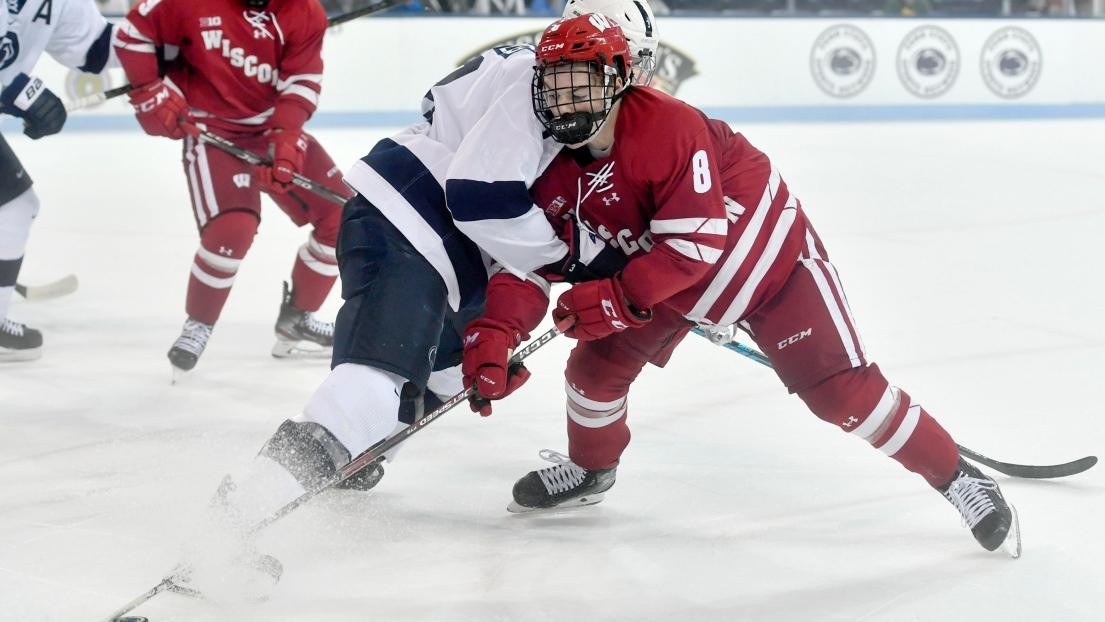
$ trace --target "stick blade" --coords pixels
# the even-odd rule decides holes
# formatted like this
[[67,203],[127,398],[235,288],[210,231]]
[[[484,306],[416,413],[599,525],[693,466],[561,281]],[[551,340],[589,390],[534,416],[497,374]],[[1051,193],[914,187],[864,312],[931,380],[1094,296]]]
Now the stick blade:
[[15,285],[15,291],[29,301],[38,301],[56,298],[68,295],[75,292],[79,286],[79,281],[75,275],[71,274],[63,278],[53,282],[40,285],[33,285],[29,286],[20,284]]
[[1097,464],[1098,460],[1097,456],[1088,456],[1066,463],[1051,465],[1025,465],[1002,462],[992,459],[960,446],[959,449],[962,456],[980,464],[987,466],[1004,474],[1014,477],[1032,479],[1048,479],[1066,477],[1085,472]]

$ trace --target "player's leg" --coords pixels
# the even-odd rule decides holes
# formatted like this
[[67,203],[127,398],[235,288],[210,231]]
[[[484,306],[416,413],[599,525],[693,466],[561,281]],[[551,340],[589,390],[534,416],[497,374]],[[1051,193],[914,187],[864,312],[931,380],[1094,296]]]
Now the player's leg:
[[[865,441],[922,478],[947,497],[965,516],[977,539],[990,551],[998,547],[1009,532],[1014,517],[994,482],[960,459],[956,443],[942,426],[905,391],[890,384],[877,365],[868,360],[836,269],[825,257],[819,244],[810,243],[807,255],[802,258],[781,292],[749,318],[745,327],[768,356],[780,378],[792,393],[797,393],[816,416]],[[983,513],[965,512],[965,502]],[[957,495],[964,500],[952,500]]]
[[38,331],[8,318],[8,311],[23,258],[31,226],[39,210],[39,202],[32,188],[32,181],[2,136],[0,136],[0,362],[22,361],[35,359],[41,356],[42,336]]
[[209,338],[227,300],[241,263],[251,246],[260,221],[260,194],[254,184],[250,167],[238,159],[187,136],[184,140],[183,163],[197,226],[200,233],[200,242],[191,267],[185,305],[187,316],[181,335],[171,347],[168,356],[174,368],[183,371],[192,370],[206,346]]
[[[291,274],[291,289],[287,288],[275,328],[278,341],[272,355],[279,357],[328,352],[333,343],[333,325],[315,319],[313,315],[325,301],[338,275],[338,271],[335,249],[341,218],[342,206],[304,190],[295,188],[287,192],[269,194],[275,203],[299,226],[312,225],[307,240],[298,248]],[[312,136],[304,134],[308,145],[302,174],[343,196],[351,196],[351,190],[342,183],[340,171],[326,152]]]
[[593,504],[602,500],[604,492],[614,485],[619,459],[631,440],[627,422],[629,388],[647,361],[663,368],[674,349],[689,331],[689,323],[680,315],[666,306],[654,308],[653,320],[641,328],[631,329],[600,340],[579,342],[570,354],[565,371],[566,410],[569,452],[567,456],[546,449],[540,455],[556,465],[528,473],[516,483],[513,492],[514,502],[508,509],[515,512]]
[[342,231],[341,266],[344,303],[338,314],[332,372],[308,401],[301,414],[282,423],[246,472],[232,477],[220,490],[221,506],[239,527],[248,527],[326,479],[360,453],[393,433],[400,421],[400,409],[409,384],[418,393],[424,391],[433,366],[448,305],[446,286],[434,269],[384,217],[360,196],[348,207],[348,217]]

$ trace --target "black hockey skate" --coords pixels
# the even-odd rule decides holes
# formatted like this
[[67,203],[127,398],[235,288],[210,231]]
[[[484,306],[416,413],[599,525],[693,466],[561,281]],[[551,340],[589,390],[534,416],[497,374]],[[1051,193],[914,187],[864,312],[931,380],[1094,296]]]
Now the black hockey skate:
[[174,343],[167,355],[173,368],[174,375],[173,382],[175,383],[179,373],[192,370],[205,349],[214,327],[210,325],[188,318],[183,325],[181,334]]
[[312,313],[296,308],[292,303],[292,293],[288,283],[284,281],[282,302],[275,328],[277,341],[272,350],[272,356],[279,358],[327,358],[331,356],[334,340],[334,324],[316,319]]
[[981,472],[978,468],[961,457],[956,473],[949,484],[938,489],[956,508],[980,545],[988,551],[994,551],[1001,547],[1013,558],[1020,557],[1021,547],[1018,517],[1015,508],[1006,502],[996,482]]
[[540,452],[540,457],[556,465],[529,473],[516,482],[513,489],[513,502],[506,508],[513,513],[524,513],[542,510],[564,509],[597,504],[603,500],[605,492],[614,485],[616,476],[616,467],[594,471],[585,469],[575,464],[566,456],[558,452],[545,449]]
[[40,357],[43,340],[40,332],[25,325],[9,319],[2,319],[0,323],[0,362],[10,362],[34,360]]
[[352,476],[337,484],[335,488],[362,491],[369,491],[377,485],[384,475],[384,469],[382,465],[383,458],[381,458],[362,469]]

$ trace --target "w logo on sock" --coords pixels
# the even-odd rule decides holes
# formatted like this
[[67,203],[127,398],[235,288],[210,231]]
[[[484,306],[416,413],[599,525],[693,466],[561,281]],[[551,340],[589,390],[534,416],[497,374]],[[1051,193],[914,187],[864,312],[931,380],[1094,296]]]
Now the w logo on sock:
[[239,188],[246,188],[250,186],[251,180],[251,175],[247,173],[238,173],[240,174],[235,174],[232,178],[233,183]]

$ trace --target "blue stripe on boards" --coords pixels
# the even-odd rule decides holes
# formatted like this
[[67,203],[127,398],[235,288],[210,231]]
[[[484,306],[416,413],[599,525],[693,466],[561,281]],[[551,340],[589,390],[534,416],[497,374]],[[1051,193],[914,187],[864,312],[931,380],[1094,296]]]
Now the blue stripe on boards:
[[[487,275],[481,252],[475,243],[461,233],[456,227],[445,204],[445,193],[432,174],[410,150],[390,139],[384,139],[379,141],[362,161],[370,166],[400,194],[433,230],[440,238],[456,274],[461,298],[461,308],[481,302],[484,288],[487,282]],[[373,202],[375,197],[365,197]]]
[[[799,123],[915,121],[1073,119],[1105,119],[1105,102],[1054,104],[870,105],[782,106],[738,106],[704,107],[703,111],[709,116],[734,123]],[[336,128],[397,128],[423,121],[420,111],[391,110],[387,111],[317,112],[307,125],[309,130]],[[133,116],[120,114],[99,115],[79,114],[70,115],[63,132],[139,130]],[[5,116],[0,123],[0,131],[22,131],[20,120]]]

